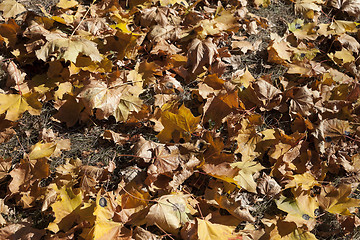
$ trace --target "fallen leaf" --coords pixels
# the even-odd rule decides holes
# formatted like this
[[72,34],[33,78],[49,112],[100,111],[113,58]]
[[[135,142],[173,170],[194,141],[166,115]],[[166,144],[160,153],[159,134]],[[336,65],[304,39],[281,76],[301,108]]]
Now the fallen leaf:
[[191,196],[180,193],[175,193],[170,195],[164,195],[157,199],[157,203],[150,207],[148,215],[146,217],[147,225],[157,225],[166,231],[176,235],[180,227],[184,225],[186,222],[190,221],[190,212],[192,211],[187,199]]
[[243,188],[250,192],[256,193],[256,189],[257,185],[253,178],[253,174],[262,170],[264,167],[260,164],[254,161],[248,161],[236,162],[231,164],[231,167],[240,169],[239,170],[238,175],[234,177],[234,180],[238,182],[236,183]]
[[78,3],[76,0],[61,0],[55,5],[58,7],[63,9],[67,9],[75,7],[79,4]]
[[327,211],[334,214],[349,215],[358,207],[360,206],[360,200],[348,197],[351,193],[351,185],[341,185],[336,188],[331,185],[328,186],[322,187],[321,192],[318,198],[319,203],[322,208]]
[[331,6],[347,13],[352,16],[357,16],[360,12],[360,1],[358,0],[331,0],[329,3]]
[[233,239],[240,240],[242,239],[241,234],[236,234],[235,231],[235,227],[225,226],[227,225],[215,224],[210,222],[206,220],[203,220],[199,218],[196,218],[197,224],[197,231],[198,239],[201,240],[211,240],[215,239],[224,240]]
[[192,134],[197,127],[200,120],[200,116],[194,117],[190,110],[185,105],[181,105],[180,109],[175,109],[174,111],[166,110],[161,113],[161,123],[163,124],[164,128],[157,136],[161,142],[167,142],[173,139],[175,142],[179,142],[182,137],[185,142],[190,140]]
[[102,81],[92,80],[82,91],[78,96],[84,101],[85,106],[91,110],[97,108],[96,116],[100,119],[106,119],[111,116],[114,116],[117,121],[126,121],[129,115],[132,111],[137,112],[141,110],[142,102],[138,96],[142,91],[142,87],[137,83],[132,84],[120,81],[115,82],[108,84]]
[[[70,229],[75,222],[79,223],[81,220],[81,208],[83,204],[83,195],[81,191],[76,190],[69,187],[65,186],[59,189],[54,185],[54,190],[58,192],[58,196],[56,202],[51,205],[51,207],[55,215],[54,221],[50,223],[47,229],[51,231],[56,233],[61,230],[66,231]],[[89,219],[83,219],[86,220],[91,220]]]
[[3,17],[7,18],[5,19],[11,18],[15,18],[17,15],[26,11],[25,7],[21,4],[14,0],[5,0],[1,3],[0,4],[0,11],[3,11]]
[[15,121],[19,119],[22,114],[26,111],[28,111],[33,115],[39,115],[40,113],[41,105],[37,98],[36,94],[35,94],[28,93],[23,95],[19,94],[0,94],[0,114],[6,113],[5,119],[12,121]]
[[21,223],[17,223],[11,224],[0,229],[0,238],[4,239],[31,240],[40,240],[45,234],[46,233],[44,229],[40,230],[32,227],[31,224],[25,222],[23,223],[19,222]]
[[218,54],[216,45],[213,43],[211,38],[201,41],[202,40],[195,38],[190,44],[188,52],[188,57],[187,66],[188,66],[191,73],[196,73],[201,72],[204,66],[207,66],[212,64],[215,59],[216,55]]
[[59,59],[63,59],[66,61],[70,61],[75,64],[80,53],[90,57],[92,61],[99,62],[103,59],[99,52],[95,43],[89,40],[82,38],[73,40],[65,38],[56,38],[48,41],[45,45],[41,47],[41,49],[35,51],[37,58],[46,62],[49,57],[53,56]]

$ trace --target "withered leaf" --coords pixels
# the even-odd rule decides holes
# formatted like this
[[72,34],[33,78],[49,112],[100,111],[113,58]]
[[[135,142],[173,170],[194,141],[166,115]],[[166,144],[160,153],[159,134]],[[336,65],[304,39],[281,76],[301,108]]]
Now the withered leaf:
[[188,57],[187,66],[188,66],[191,73],[196,73],[201,72],[203,67],[206,66],[211,65],[215,59],[217,54],[218,54],[216,45],[213,43],[211,38],[201,41],[202,40],[195,38],[190,44],[188,52]]

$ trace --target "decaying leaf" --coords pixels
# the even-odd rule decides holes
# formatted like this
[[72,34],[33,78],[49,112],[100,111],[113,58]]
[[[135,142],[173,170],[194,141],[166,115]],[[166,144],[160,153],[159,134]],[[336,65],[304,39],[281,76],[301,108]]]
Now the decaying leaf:
[[178,229],[182,226],[187,222],[190,221],[190,214],[195,211],[189,204],[188,201],[189,195],[179,194],[181,193],[175,194],[167,195],[160,197],[155,205],[151,206],[148,214],[146,217],[147,225],[157,225],[163,229],[173,234],[177,234]]
[[217,54],[218,54],[217,49],[213,42],[212,43],[211,37],[207,39],[202,41],[199,39],[194,39],[191,43],[188,52],[188,58],[187,65],[192,73],[201,72],[203,67],[206,66],[211,65],[215,59]]
[[88,108],[93,109],[98,109],[96,116],[100,119],[106,119],[111,116],[114,116],[117,121],[126,121],[129,115],[132,111],[137,112],[141,109],[142,102],[138,97],[142,90],[141,86],[137,83],[133,84],[120,81],[109,84],[109,85],[102,81],[92,80],[82,91],[79,96],[79,97],[85,101],[84,103]]

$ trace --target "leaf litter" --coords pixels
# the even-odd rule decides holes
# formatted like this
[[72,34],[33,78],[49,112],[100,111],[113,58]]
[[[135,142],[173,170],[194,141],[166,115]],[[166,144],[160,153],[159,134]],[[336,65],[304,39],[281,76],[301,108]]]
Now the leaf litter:
[[348,1],[295,0],[291,1],[204,1],[180,0],[96,1],[89,3],[74,0],[43,6],[32,12],[19,1],[5,0],[0,5],[0,40],[3,56],[1,60],[3,76],[0,93],[0,183],[0,237],[8,238],[57,239],[326,239],[350,239],[359,235],[359,174],[360,164],[359,141],[359,37],[358,0]]

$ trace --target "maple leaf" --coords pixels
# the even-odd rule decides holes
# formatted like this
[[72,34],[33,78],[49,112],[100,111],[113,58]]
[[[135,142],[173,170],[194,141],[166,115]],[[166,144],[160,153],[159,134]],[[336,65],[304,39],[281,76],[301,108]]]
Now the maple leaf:
[[291,47],[288,41],[287,41],[276,34],[271,33],[271,39],[272,39],[267,49],[268,53],[268,61],[280,64],[283,64],[291,61],[291,57],[292,55],[291,51]]
[[189,141],[191,139],[191,135],[196,129],[200,120],[200,116],[194,117],[190,110],[185,105],[181,105],[180,109],[175,109],[174,111],[166,110],[161,113],[161,123],[163,124],[164,128],[157,136],[161,142],[167,142],[173,139],[175,142],[179,142],[182,137],[185,141]]
[[189,6],[187,1],[185,0],[158,0],[156,1],[160,2],[161,6],[164,6],[172,4],[178,4],[183,6],[187,8]]
[[154,149],[155,160],[153,164],[149,166],[147,171],[148,175],[147,181],[148,180],[153,181],[157,178],[159,174],[164,174],[169,173],[167,174],[171,176],[173,171],[177,169],[180,163],[180,159],[179,157],[180,153],[178,148],[175,146],[164,146],[160,145]]
[[280,104],[282,100],[282,92],[271,84],[263,80],[259,80],[255,82],[252,82],[252,87],[257,97],[260,102],[259,105],[261,110],[265,109],[266,110],[267,110],[279,107]]
[[149,212],[146,217],[147,225],[159,225],[163,229],[168,232],[175,234],[177,234],[179,228],[185,224],[186,222],[190,221],[191,213],[196,211],[189,205],[188,201],[189,195],[185,195],[181,193],[177,193],[169,195],[164,195],[157,199],[157,203],[149,208]]
[[165,26],[169,24],[168,20],[168,16],[171,15],[175,15],[176,13],[174,10],[167,7],[164,7],[160,6],[162,7],[157,7],[147,8],[141,11],[142,15],[141,16],[140,24],[145,27],[146,27],[150,26],[154,24],[158,24],[162,26]]
[[343,184],[335,188],[335,187],[331,185],[323,187],[319,196],[318,195],[318,200],[321,207],[325,210],[331,213],[336,214],[349,215],[353,212],[355,208],[360,206],[360,199],[348,198],[352,191],[351,186]]
[[115,201],[114,197],[111,193],[101,194],[101,189],[97,195],[96,204],[93,214],[96,219],[93,227],[89,233],[87,233],[86,239],[95,239],[99,240],[102,239],[104,240],[109,239],[113,239],[120,234],[121,230],[123,226],[123,223],[117,222],[111,220],[114,215],[114,212],[117,205]]
[[360,13],[360,1],[358,0],[332,0],[328,3],[333,7],[339,9],[349,14],[349,15],[356,16]]
[[297,87],[292,89],[288,92],[285,94],[292,98],[290,101],[290,107],[289,111],[292,115],[296,115],[298,113],[302,115],[303,116],[309,116],[311,112],[309,111],[313,110],[314,106],[313,94],[311,90],[305,86],[303,87]]
[[93,205],[83,205],[83,193],[77,189],[72,189],[71,187],[65,186],[59,189],[54,183],[51,187],[58,193],[57,201],[50,205],[55,215],[55,220],[49,224],[48,229],[56,233],[61,230],[65,231],[69,230],[72,226],[74,222],[78,223],[85,220],[92,221],[93,217],[92,215],[93,211]]
[[191,73],[196,73],[201,72],[204,66],[212,64],[217,54],[218,54],[216,45],[213,43],[211,38],[208,38],[202,41],[201,40],[196,38],[190,44],[188,52],[188,57],[187,66],[188,66]]
[[295,12],[297,13],[301,12],[300,13],[306,14],[307,17],[311,19],[314,17],[314,11],[318,12],[321,11],[321,5],[324,3],[323,0],[296,0],[295,3]]
[[102,136],[105,139],[110,140],[117,144],[121,146],[127,141],[129,140],[128,137],[120,133],[117,133],[111,130],[105,130]]
[[15,121],[19,119],[22,114],[26,111],[28,111],[33,115],[39,115],[40,113],[41,106],[40,102],[38,102],[36,94],[29,93],[21,95],[19,94],[0,94],[0,114],[6,113],[5,119],[12,121]]
[[241,158],[243,162],[251,161],[255,159],[255,158],[261,154],[256,151],[257,142],[258,143],[261,141],[262,137],[256,132],[255,127],[250,125],[249,121],[246,119],[242,119],[241,122],[241,126],[242,126],[238,133],[236,137],[233,138],[233,140],[236,140],[238,145],[236,150],[235,153],[241,153]]
[[44,190],[39,184],[41,180],[48,177],[50,173],[49,165],[46,158],[36,159],[38,160],[25,159],[21,159],[20,162],[9,174],[12,178],[12,179],[8,186],[12,196],[15,195],[16,198],[19,199],[19,204],[26,208],[32,207],[35,201],[40,197]]
[[10,158],[6,159],[3,159],[1,156],[0,161],[0,180],[4,179],[7,176],[12,164],[12,162]]
[[313,175],[307,172],[306,172],[302,174],[297,174],[291,177],[294,178],[284,187],[287,188],[296,188],[301,187],[301,189],[305,190],[309,190],[315,186],[319,186],[320,185]]
[[272,178],[264,173],[263,173],[262,177],[258,180],[258,184],[257,187],[260,193],[267,196],[272,198],[273,197],[280,193],[281,191],[282,190],[280,185]]
[[3,239],[13,239],[26,240],[30,239],[34,240],[38,240],[42,239],[46,232],[44,229],[40,230],[32,227],[32,224],[25,222],[20,222],[18,223],[10,224],[0,229],[0,238]]
[[198,239],[201,240],[210,240],[214,239],[225,240],[233,239],[236,240],[240,240],[242,239],[241,234],[236,234],[235,231],[235,227],[218,224],[212,223],[210,221],[197,218],[196,217],[197,227],[197,231]]
[[287,198],[282,196],[277,200],[275,201],[279,209],[284,211],[288,213],[285,220],[291,222],[295,222],[298,227],[302,227],[303,225],[307,226],[309,230],[313,229],[316,223],[315,214],[315,210],[319,208],[319,204],[315,198],[311,197],[308,193],[301,191],[298,189],[295,194],[295,199]]
[[217,127],[221,125],[225,117],[232,113],[236,113],[239,109],[245,109],[245,108],[241,101],[239,100],[237,91],[233,91],[231,92],[223,90],[219,92],[217,96],[215,96],[212,98],[208,99],[206,104],[204,106],[204,113],[205,111],[204,121],[211,121],[215,122],[215,126],[213,127]]
[[3,11],[3,17],[8,18],[15,18],[17,15],[26,11],[25,7],[21,4],[14,0],[5,0],[1,3],[0,4],[0,11]]
[[257,185],[253,178],[253,174],[260,171],[265,168],[258,163],[259,162],[251,161],[241,161],[243,162],[239,162],[233,163],[232,162],[231,167],[240,169],[239,170],[238,175],[234,177],[234,179],[237,183],[240,186],[250,192],[256,193],[256,187]]
[[355,61],[355,57],[354,57],[352,52],[343,48],[341,51],[335,51],[335,53],[328,53],[329,58],[335,62],[333,63],[335,63],[341,66],[347,63],[351,63],[351,62]]
[[0,43],[5,43],[7,47],[15,47],[15,45],[17,41],[17,35],[20,31],[20,26],[16,24],[16,23],[14,19],[10,19],[7,23],[1,24],[0,25]]
[[78,3],[76,0],[61,0],[55,5],[58,7],[63,9],[67,9],[75,7],[79,4]]
[[114,116],[117,121],[126,121],[129,115],[132,111],[137,112],[141,109],[142,102],[138,96],[142,91],[142,87],[137,84],[131,85],[131,83],[125,83],[121,81],[117,81],[107,84],[104,82],[95,80],[91,80],[89,84],[86,85],[78,97],[84,100],[84,104],[91,110],[97,108],[96,116],[100,119],[106,119],[110,116]]
[[76,63],[78,57],[80,53],[90,57],[92,61],[99,62],[103,59],[98,50],[95,43],[89,40],[83,38],[79,39],[75,39],[73,40],[65,38],[56,38],[50,40],[43,46],[38,50],[35,51],[37,58],[46,62],[49,57],[52,56],[56,57],[59,59],[63,59],[66,61],[70,61]]

